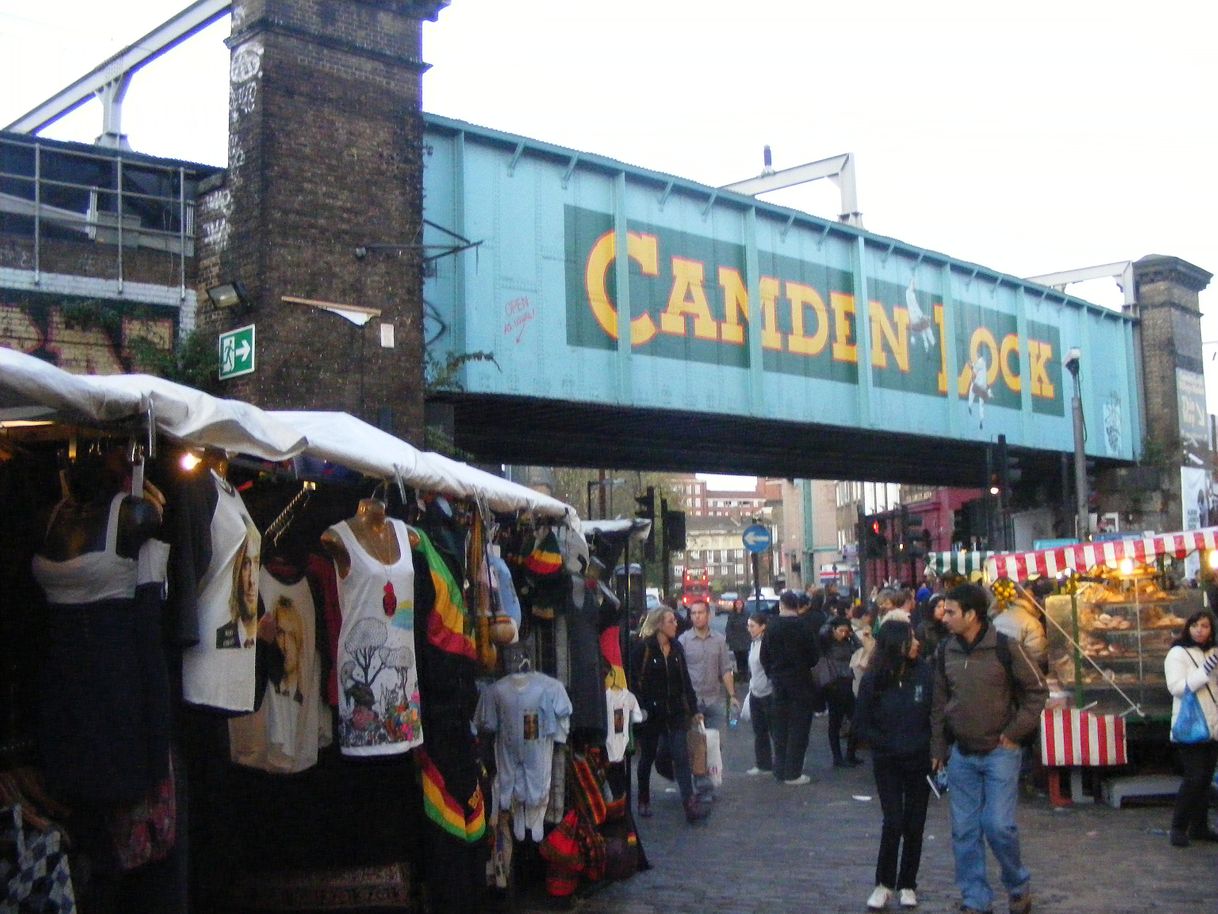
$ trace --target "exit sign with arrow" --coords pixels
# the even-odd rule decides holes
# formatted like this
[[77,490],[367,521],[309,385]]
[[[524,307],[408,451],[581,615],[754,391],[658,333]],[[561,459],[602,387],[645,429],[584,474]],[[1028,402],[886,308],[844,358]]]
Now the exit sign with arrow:
[[255,325],[251,324],[219,335],[219,379],[223,380],[255,372]]

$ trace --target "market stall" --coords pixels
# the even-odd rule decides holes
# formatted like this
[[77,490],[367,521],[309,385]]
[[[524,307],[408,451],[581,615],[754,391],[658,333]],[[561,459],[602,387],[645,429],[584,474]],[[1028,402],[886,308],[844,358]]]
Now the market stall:
[[925,569],[939,577],[957,576],[966,578],[984,572],[987,560],[998,554],[994,552],[981,550],[954,550],[950,551],[936,551],[927,553]]
[[1031,552],[996,555],[986,561],[986,575],[990,580],[1044,578],[1061,583],[1063,592],[1046,597],[1043,607],[1049,636],[1049,674],[1073,692],[1077,707],[1093,706],[1102,712],[1162,717],[1170,712],[1170,699],[1163,681],[1163,658],[1188,614],[1199,605],[1201,591],[1174,586],[1175,580],[1164,575],[1161,563],[1218,547],[1218,527],[1136,537],[1102,542],[1060,546]]
[[[198,907],[234,905],[251,910],[297,910],[339,898],[455,912],[479,910],[488,854],[498,861],[501,885],[512,882],[513,799],[498,789],[499,727],[487,726],[482,750],[469,737],[482,678],[488,691],[505,676],[527,675],[570,698],[566,791],[557,790],[542,832],[560,824],[618,849],[616,868],[582,871],[566,856],[567,883],[629,875],[640,856],[622,791],[606,810],[591,800],[615,774],[606,756],[605,671],[621,659],[598,654],[598,638],[615,622],[617,609],[585,575],[588,555],[575,511],[562,502],[438,454],[425,453],[345,413],[268,412],[148,376],[75,376],[21,353],[0,349],[0,504],[10,517],[0,578],[0,680],[15,709],[0,725],[0,772],[44,772],[47,744],[33,737],[46,705],[39,651],[16,648],[39,641],[45,585],[30,576],[31,559],[76,502],[96,501],[103,526],[123,536],[150,507],[141,499],[123,498],[147,467],[149,491],[163,492],[169,597],[149,648],[166,670],[175,708],[156,727],[170,732],[171,751],[139,785],[158,788],[161,807],[176,808],[176,833],[189,836],[190,859],[170,828],[132,867],[111,861],[110,807],[91,812],[92,839],[75,841],[76,852],[93,854],[88,910],[183,910],[187,893]],[[375,588],[375,611],[352,615],[349,579]],[[81,486],[85,464],[108,468],[104,493]],[[217,519],[230,502],[237,545],[224,547]],[[206,621],[203,602],[234,614]],[[363,572],[360,556],[376,557],[378,542],[391,546]],[[65,668],[64,677],[87,679],[87,671]],[[61,823],[74,836],[80,816]]]

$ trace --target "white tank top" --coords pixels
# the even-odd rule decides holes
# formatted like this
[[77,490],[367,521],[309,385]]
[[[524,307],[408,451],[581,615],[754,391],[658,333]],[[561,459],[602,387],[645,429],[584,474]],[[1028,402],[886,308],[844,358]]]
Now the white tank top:
[[339,714],[339,742],[343,754],[351,756],[385,755],[404,752],[424,742],[419,706],[414,628],[414,571],[406,524],[389,518],[401,553],[397,562],[388,566],[365,550],[346,521],[329,528],[341,539],[351,561],[347,577],[338,577],[338,594],[342,617],[338,654]]
[[[32,572],[51,604],[86,604],[109,599],[130,599],[134,594],[137,582],[137,561],[120,556],[116,551],[120,510],[125,494],[120,492],[111,499],[103,550],[84,553],[62,561],[54,561],[36,554],[32,561]],[[49,533],[64,502],[60,501],[52,511],[47,527]]]

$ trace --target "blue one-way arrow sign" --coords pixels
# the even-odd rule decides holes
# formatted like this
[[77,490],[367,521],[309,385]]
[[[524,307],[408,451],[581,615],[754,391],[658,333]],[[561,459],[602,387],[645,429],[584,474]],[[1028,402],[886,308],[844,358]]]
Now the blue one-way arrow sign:
[[751,553],[760,553],[769,549],[772,542],[771,534],[767,528],[758,524],[753,524],[746,528],[741,536],[745,549]]

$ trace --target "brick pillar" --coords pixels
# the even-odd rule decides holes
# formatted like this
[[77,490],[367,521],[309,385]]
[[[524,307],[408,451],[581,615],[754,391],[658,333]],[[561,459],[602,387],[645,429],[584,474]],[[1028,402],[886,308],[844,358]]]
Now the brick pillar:
[[[201,300],[200,326],[210,333],[253,322],[257,329],[257,372],[225,383],[222,393],[272,408],[344,410],[419,444],[423,433],[422,215],[421,20],[434,18],[448,0],[236,0],[232,8],[229,164],[224,186],[201,201],[201,223],[211,226],[201,253],[201,281],[241,280],[253,306],[249,314],[217,313]],[[287,297],[381,310],[361,328],[329,311],[282,300]],[[384,325],[391,327],[393,346],[383,346]]]
[[[1176,257],[1150,255],[1135,262],[1136,309],[1140,319],[1140,351],[1147,435],[1145,459],[1157,463],[1161,471],[1153,485],[1136,500],[1143,507],[1141,526],[1164,530],[1180,529],[1182,515],[1180,470],[1185,449],[1208,452],[1208,441],[1205,437],[1204,366],[1202,357],[1199,294],[1208,284],[1213,274]],[[1200,424],[1202,440],[1194,444],[1187,442],[1191,429]],[[1195,416],[1196,391],[1200,390],[1200,416]]]

